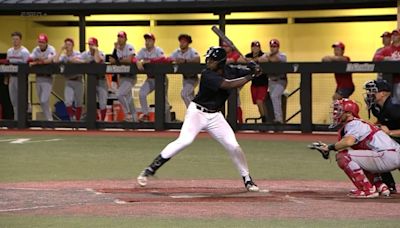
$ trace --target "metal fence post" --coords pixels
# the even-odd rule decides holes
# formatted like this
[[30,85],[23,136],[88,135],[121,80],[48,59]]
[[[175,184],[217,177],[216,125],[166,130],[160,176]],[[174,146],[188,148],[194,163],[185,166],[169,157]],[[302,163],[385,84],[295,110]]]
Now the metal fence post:
[[17,76],[18,92],[18,113],[17,117],[18,123],[17,121],[17,126],[19,129],[23,129],[27,128],[27,120],[28,98],[28,81],[27,81],[29,73],[29,66],[26,64],[20,64],[18,70]]
[[311,133],[312,131],[312,74],[308,72],[306,73],[301,73],[300,97],[301,113],[301,131],[304,133]]
[[165,85],[166,75],[157,73],[155,76],[155,130],[158,131],[164,130],[165,128],[164,124],[165,120],[165,89],[166,91]]

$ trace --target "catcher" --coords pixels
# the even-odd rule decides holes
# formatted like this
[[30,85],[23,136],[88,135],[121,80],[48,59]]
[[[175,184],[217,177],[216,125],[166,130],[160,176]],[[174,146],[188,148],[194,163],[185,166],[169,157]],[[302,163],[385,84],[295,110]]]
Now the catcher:
[[338,131],[338,142],[330,145],[321,142],[313,143],[309,148],[318,150],[322,154],[323,158],[328,159],[330,151],[338,151],[336,155],[336,160],[339,167],[345,172],[357,189],[350,191],[349,197],[354,198],[374,198],[378,197],[380,193],[385,196],[389,196],[390,192],[386,184],[383,183],[379,174],[400,168],[400,145],[377,127],[360,119],[359,118],[359,107],[354,101],[347,99],[342,99],[334,101],[333,108],[331,129],[341,124],[342,126]]

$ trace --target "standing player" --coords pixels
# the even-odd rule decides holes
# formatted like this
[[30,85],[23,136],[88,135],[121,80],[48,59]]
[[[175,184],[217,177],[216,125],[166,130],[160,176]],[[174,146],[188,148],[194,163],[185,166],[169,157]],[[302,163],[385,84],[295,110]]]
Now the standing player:
[[[282,108],[282,96],[286,88],[288,82],[286,74],[268,74],[268,87],[274,113],[274,123],[280,124],[284,123]],[[285,53],[279,51],[280,47],[280,43],[277,39],[273,39],[269,41],[270,52],[265,54],[258,60],[261,62],[287,62],[287,58]]]
[[[53,119],[52,114],[49,103],[50,95],[52,90],[53,78],[51,74],[36,74],[36,86],[37,94],[42,110],[47,121],[52,121]],[[53,59],[56,54],[56,51],[54,47],[48,44],[48,36],[45,34],[40,34],[38,37],[38,46],[34,48],[31,55],[32,61],[29,65],[48,64],[53,63]]]
[[358,115],[359,109],[358,105],[354,101],[347,99],[343,99],[334,101],[332,116],[333,122],[331,128],[341,124],[344,126],[338,131],[339,140],[337,143],[328,145],[322,143],[319,150],[328,154],[330,150],[339,151],[336,155],[336,160],[339,166],[346,174],[357,188],[349,193],[349,197],[356,198],[375,198],[379,196],[379,192],[387,197],[390,193],[385,184],[377,178],[377,174],[400,168],[400,145],[397,143],[381,130],[379,128],[360,119]]
[[[87,75],[90,77],[96,77],[97,81],[97,85],[96,88],[99,105],[100,111],[100,121],[104,121],[106,114],[106,109],[108,94],[108,89],[105,77],[105,75]],[[105,56],[103,52],[98,49],[98,41],[95,37],[91,37],[88,41],[89,50],[81,54],[81,57],[84,63],[103,63],[105,60]]]
[[[376,61],[400,61],[400,31],[398,30],[393,30],[392,33],[392,44],[382,49],[377,53],[375,55],[373,60]],[[394,102],[400,104],[400,74],[394,74],[392,83],[393,87],[393,92],[392,97],[393,95]]]
[[[178,64],[185,63],[200,63],[200,57],[196,50],[188,45],[192,43],[191,35],[186,34],[182,34],[178,36],[179,48],[174,51],[171,55],[172,60]],[[183,85],[181,93],[181,97],[185,104],[187,108],[194,97],[194,88],[198,85],[199,79],[196,74],[183,74]]]
[[[201,130],[205,130],[209,132],[211,136],[223,145],[230,155],[236,167],[243,178],[244,184],[248,191],[258,191],[259,189],[254,183],[250,176],[245,156],[235,137],[236,136],[220,111],[233,89],[243,86],[253,78],[255,72],[260,72],[258,67],[253,70],[255,71],[241,70],[226,65],[226,53],[224,49],[220,47],[211,47],[206,54],[206,59],[207,69],[203,71],[201,76],[199,92],[190,104],[187,110],[184,122],[178,139],[166,146],[162,151],[146,169],[141,172],[137,179],[139,185],[144,187],[147,183],[147,177],[154,175],[157,170],[175,155],[191,144],[197,135]],[[234,80],[226,79],[236,77]]]
[[[155,37],[153,33],[148,33],[144,35],[145,43],[145,47],[140,50],[137,55],[137,60],[143,64],[156,62],[161,59],[165,59],[164,52],[161,48],[155,45]],[[147,74],[147,78],[141,88],[139,92],[139,97],[141,106],[142,114],[139,118],[139,121],[146,122],[149,120],[149,107],[147,101],[147,96],[155,90],[155,75]],[[165,113],[166,113],[165,117],[166,121],[170,121],[170,110],[169,112],[170,106],[168,100],[168,78],[164,74],[165,78]]]
[[[389,84],[384,80],[374,80],[365,82],[364,89],[366,90],[366,94],[365,101],[367,105],[369,111],[377,118],[380,129],[390,136],[395,140],[400,143],[400,105],[394,103],[392,97],[390,96],[391,92],[391,88]],[[388,173],[384,173],[381,175],[384,183],[388,185],[391,193],[397,193],[395,182],[390,172]]]
[[[381,50],[386,47],[390,46],[391,44],[391,33],[386,31],[387,32],[385,32],[380,36],[382,39],[382,41],[383,47],[378,48],[374,54],[374,56]],[[378,75],[377,79],[384,79],[386,78],[383,73],[378,73]]]
[[[265,99],[267,95],[268,89],[268,78],[266,74],[263,74],[253,79],[251,85],[251,92],[253,104],[256,104],[258,108],[262,122],[265,123],[267,119],[266,117],[267,113],[267,108],[265,103]],[[261,49],[261,46],[259,41],[253,41],[251,44],[251,52],[245,55],[245,56],[249,61],[253,61],[257,63],[258,63],[260,58],[264,55],[264,53]]]
[[[74,120],[79,121],[82,113],[83,95],[84,90],[83,85],[83,74],[74,74],[72,75],[63,75],[66,79],[65,85],[64,94],[65,103],[70,120]],[[74,40],[71,38],[67,38],[64,40],[64,44],[61,48],[60,52],[58,52],[54,58],[55,63],[61,62],[62,63],[83,63],[80,52],[78,51],[74,51]],[[75,106],[75,111],[73,110]]]
[[[222,48],[225,50],[227,57],[226,63],[229,64],[242,63],[246,63],[246,60],[242,58],[241,58],[240,54],[225,42],[222,43]],[[238,94],[237,99],[237,122],[239,123],[243,123],[243,111],[241,107],[240,92],[241,88],[238,88],[237,91]]]
[[[119,83],[120,85],[117,91],[117,97],[121,105],[125,115],[125,121],[131,122],[132,121],[136,121],[136,110],[134,106],[132,95],[132,88],[136,84],[137,78],[136,74],[119,74]],[[124,31],[120,31],[117,36],[117,41],[115,44],[115,48],[113,54],[110,58],[110,64],[130,64],[135,55],[135,50],[132,45],[127,43],[127,35]],[[139,70],[142,70],[143,68],[139,66],[140,63],[137,64]]]
[[[30,55],[29,51],[23,46],[22,45],[22,34],[19,32],[14,32],[11,34],[12,40],[12,47],[7,50],[7,55],[6,59],[7,59],[9,63],[14,64],[23,63],[27,63],[29,59]],[[10,74],[8,85],[9,87],[9,92],[11,103],[13,107],[14,115],[14,120],[17,120],[18,116],[18,83],[17,74]]]
[[[334,101],[338,99],[347,98],[349,98],[353,93],[355,89],[355,87],[352,78],[352,74],[350,73],[335,73],[335,78],[337,86],[334,94],[332,98]],[[350,62],[350,58],[348,56],[344,56],[345,47],[344,43],[340,42],[337,42],[331,45],[334,51],[334,55],[332,56],[326,56],[322,58],[323,63],[324,62],[336,62],[334,61]]]

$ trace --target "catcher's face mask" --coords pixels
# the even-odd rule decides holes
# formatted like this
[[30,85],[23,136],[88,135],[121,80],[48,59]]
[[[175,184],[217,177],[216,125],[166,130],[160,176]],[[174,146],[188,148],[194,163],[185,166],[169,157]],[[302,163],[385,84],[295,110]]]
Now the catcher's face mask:
[[376,99],[376,93],[380,92],[379,91],[377,86],[375,82],[376,81],[370,80],[372,81],[368,81],[364,86],[364,90],[365,88],[366,92],[364,95],[364,100],[368,108],[370,110],[375,103]]
[[330,128],[334,128],[340,124],[341,122],[342,124],[342,117],[344,113],[343,107],[339,101],[335,101],[332,105],[331,119],[331,123],[329,127]]

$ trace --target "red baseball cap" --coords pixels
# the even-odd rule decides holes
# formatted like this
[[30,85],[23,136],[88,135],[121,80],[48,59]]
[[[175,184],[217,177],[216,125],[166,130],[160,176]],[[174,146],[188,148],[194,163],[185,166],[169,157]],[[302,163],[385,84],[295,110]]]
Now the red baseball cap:
[[98,46],[98,40],[94,37],[90,37],[88,40],[88,44],[91,45],[93,45]]
[[342,49],[343,50],[345,50],[345,46],[344,43],[339,41],[340,42],[334,42],[336,43],[332,44],[332,48],[338,47]]
[[121,31],[119,32],[118,32],[117,36],[119,37],[126,38],[127,40],[127,36],[126,32],[122,31]]
[[383,37],[381,38],[386,37],[391,37],[391,33],[387,31],[386,31],[379,37]]
[[37,40],[38,42],[47,43],[48,41],[48,36],[46,34],[42,33],[40,34],[39,35]]
[[252,41],[251,46],[252,48],[254,46],[261,47],[261,45],[259,41],[255,40],[256,41]]
[[67,38],[63,41],[66,42],[71,42],[74,46],[74,40],[71,38]]
[[271,47],[280,47],[280,43],[279,40],[275,39],[273,39],[269,41],[270,48]]
[[154,34],[150,33],[146,33],[145,35],[144,33],[144,39],[153,39],[155,42],[155,38]]

